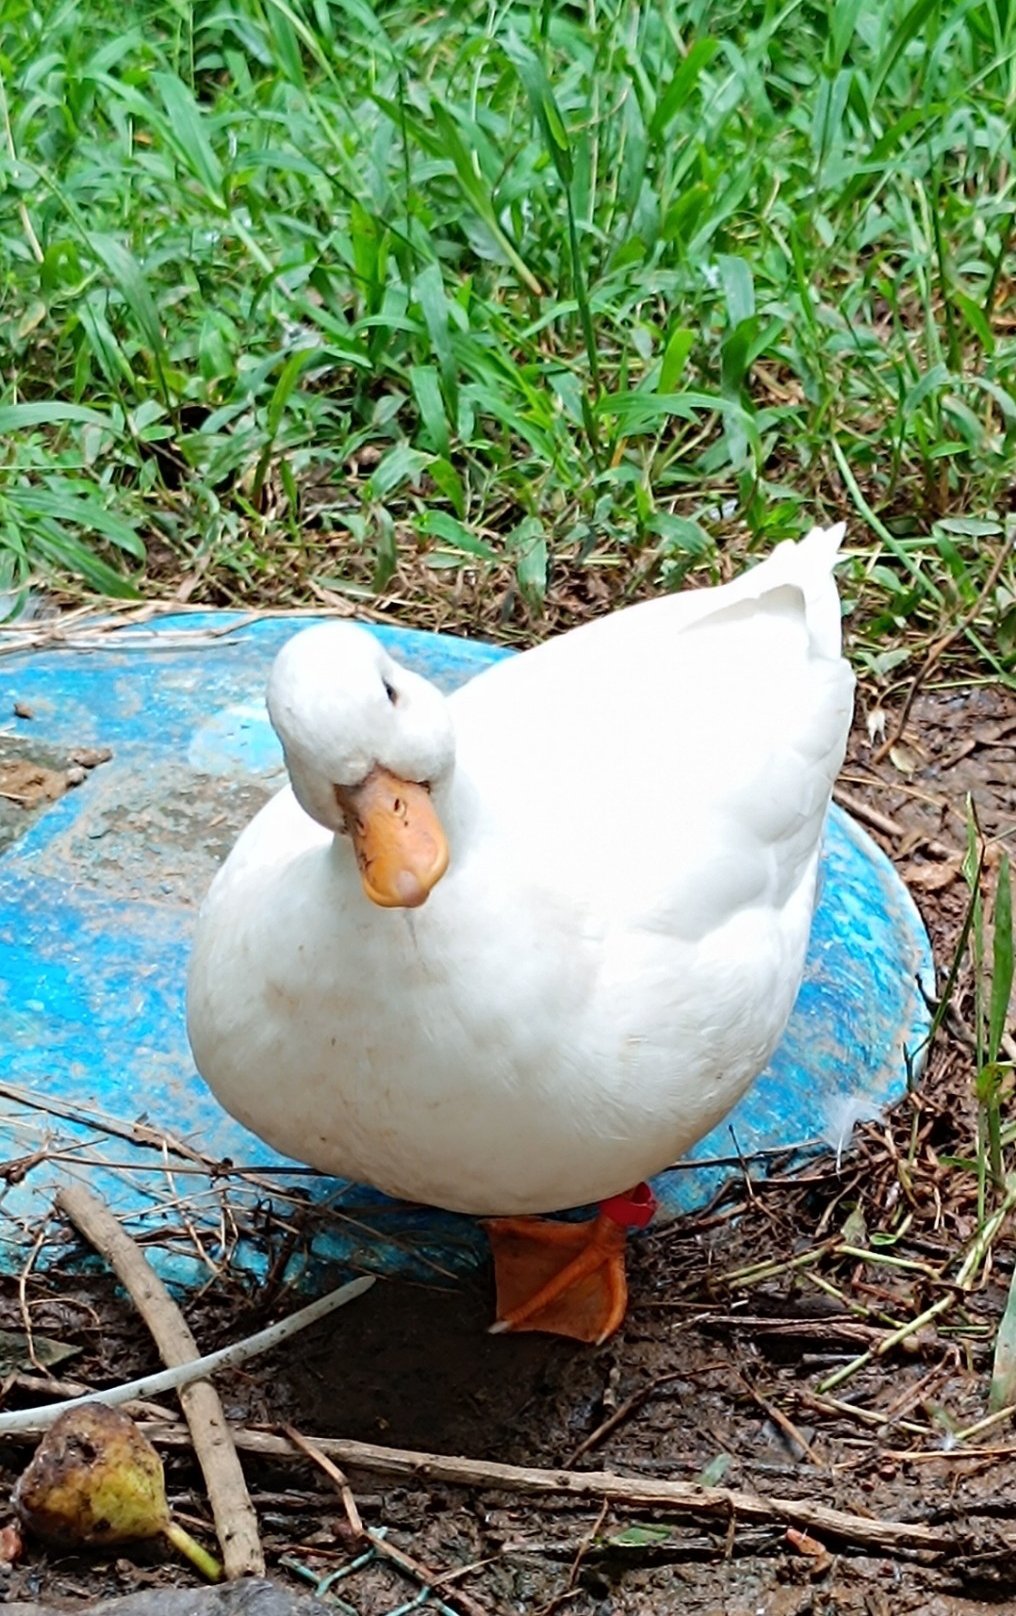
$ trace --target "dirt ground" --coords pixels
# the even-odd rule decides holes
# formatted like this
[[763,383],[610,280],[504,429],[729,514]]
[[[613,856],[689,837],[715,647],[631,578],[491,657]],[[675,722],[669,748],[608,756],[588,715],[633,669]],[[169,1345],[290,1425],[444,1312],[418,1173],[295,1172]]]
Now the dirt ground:
[[[747,1171],[720,1202],[675,1226],[632,1242],[630,1314],[620,1334],[597,1350],[533,1336],[490,1338],[491,1294],[487,1275],[454,1289],[379,1283],[339,1325],[324,1323],[279,1354],[219,1380],[227,1415],[237,1422],[514,1464],[707,1484],[828,1505],[877,1524],[883,1540],[874,1546],[788,1527],[779,1509],[750,1523],[648,1506],[625,1508],[349,1471],[360,1514],[420,1565],[438,1588],[446,1609],[461,1613],[460,1589],[480,1612],[606,1616],[684,1611],[719,1616],[892,1615],[972,1616],[1016,1601],[1016,1440],[1006,1420],[964,1439],[956,1435],[985,1417],[994,1341],[1016,1254],[1007,1226],[969,1292],[954,1282],[978,1226],[974,1174],[961,1162],[973,1152],[971,978],[965,969],[919,1090],[883,1122],[865,1124],[840,1164],[826,1157],[799,1173],[762,1179]],[[931,932],[940,969],[952,960],[968,900],[957,860],[965,842],[965,796],[972,794],[984,832],[1016,849],[1016,718],[1011,697],[987,686],[919,696],[903,744],[876,766],[878,716],[861,711],[842,788],[907,878]],[[19,1330],[27,1302],[34,1329],[83,1348],[67,1372],[95,1387],[157,1367],[155,1351],[131,1306],[102,1272],[83,1282],[33,1274],[27,1297],[5,1282],[0,1326]],[[335,1488],[309,1461],[244,1460],[272,1574],[309,1589],[353,1561]],[[0,1599],[85,1598],[189,1581],[189,1572],[155,1552],[70,1556],[31,1543],[0,1574]],[[342,1610],[382,1616],[419,1598],[422,1582],[375,1555],[331,1588]],[[266,1321],[265,1298],[228,1301],[208,1291],[188,1309],[195,1334],[206,1351]],[[184,1521],[211,1542],[206,1505],[192,1459],[177,1449],[166,1458],[171,1498]],[[894,1544],[893,1522],[934,1527],[942,1546],[916,1550]],[[30,1448],[7,1443],[0,1452],[0,1500],[5,1500]],[[7,1407],[40,1400],[31,1378],[12,1370],[5,1385]],[[940,1302],[939,1314],[893,1346],[892,1333]],[[833,1387],[825,1383],[866,1351],[872,1357]]]

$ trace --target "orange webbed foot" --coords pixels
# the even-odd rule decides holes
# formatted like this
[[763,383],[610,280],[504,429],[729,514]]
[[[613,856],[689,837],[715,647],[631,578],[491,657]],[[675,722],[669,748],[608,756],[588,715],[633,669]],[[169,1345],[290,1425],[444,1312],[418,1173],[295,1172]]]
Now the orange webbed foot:
[[626,1227],[647,1224],[656,1205],[647,1185],[629,1194],[604,1203],[598,1217],[591,1222],[571,1223],[533,1218],[497,1218],[484,1222],[494,1255],[498,1316],[492,1332],[541,1331],[599,1345],[618,1329],[625,1315],[628,1295],[625,1268]]

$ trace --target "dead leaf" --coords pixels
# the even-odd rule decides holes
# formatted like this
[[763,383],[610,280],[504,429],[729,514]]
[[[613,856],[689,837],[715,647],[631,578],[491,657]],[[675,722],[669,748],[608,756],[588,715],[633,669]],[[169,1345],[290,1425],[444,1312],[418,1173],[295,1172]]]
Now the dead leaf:
[[913,774],[922,766],[923,760],[917,750],[911,745],[904,741],[896,741],[889,750],[889,757],[896,769],[900,772],[906,774]]
[[868,1241],[868,1233],[863,1209],[858,1205],[851,1210],[843,1225],[842,1232],[842,1238],[845,1243],[857,1246],[866,1246]]
[[903,880],[909,888],[932,892],[944,890],[959,877],[961,869],[961,861],[958,857],[936,862],[910,862],[901,871]]
[[372,470],[379,464],[384,452],[380,445],[368,443],[358,448],[349,458],[347,463],[350,469],[356,474]]
[[0,1377],[21,1369],[29,1371],[38,1367],[52,1368],[79,1354],[84,1349],[46,1336],[32,1333],[31,1344],[25,1331],[0,1330]]
[[19,1559],[23,1549],[23,1540],[20,1527],[17,1522],[10,1522],[0,1528],[0,1565],[11,1566]]
[[811,1559],[817,1562],[826,1561],[830,1558],[829,1552],[825,1545],[807,1533],[798,1529],[790,1527],[786,1532],[786,1540],[791,1549],[797,1554]]

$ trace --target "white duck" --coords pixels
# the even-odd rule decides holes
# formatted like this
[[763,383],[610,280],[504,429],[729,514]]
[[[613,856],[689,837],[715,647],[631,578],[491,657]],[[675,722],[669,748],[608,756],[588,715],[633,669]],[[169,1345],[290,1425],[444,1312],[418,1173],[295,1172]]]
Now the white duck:
[[[786,544],[732,583],[637,604],[493,666],[449,697],[394,661],[367,630],[340,621],[305,629],[283,647],[271,672],[267,704],[292,780],[248,825],[212,885],[198,924],[189,981],[189,1033],[198,1069],[227,1110],[283,1154],[400,1197],[468,1213],[493,1215],[500,1328],[540,1328],[598,1341],[618,1325],[625,1309],[624,1226],[647,1222],[654,1202],[642,1181],[664,1168],[721,1120],[767,1063],[791,1014],[805,962],[825,815],[850,726],[853,679],[840,651],[840,606],[832,574],[843,526]],[[601,1215],[579,1224],[525,1217],[597,1201]]]

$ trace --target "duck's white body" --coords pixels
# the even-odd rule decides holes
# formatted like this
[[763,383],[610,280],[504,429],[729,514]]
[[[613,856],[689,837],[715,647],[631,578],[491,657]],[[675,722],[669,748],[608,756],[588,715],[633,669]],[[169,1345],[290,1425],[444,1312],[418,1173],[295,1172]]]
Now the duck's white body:
[[[285,1155],[405,1198],[481,1215],[546,1212],[603,1199],[659,1171],[719,1122],[770,1059],[798,993],[810,928],[824,819],[850,721],[853,679],[840,653],[839,603],[831,573],[840,531],[788,545],[731,584],[636,605],[492,667],[448,699],[456,762],[433,781],[433,801],[446,830],[451,862],[422,908],[378,908],[364,896],[349,840],[312,821],[287,787],[247,827],[211,888],[198,925],[189,985],[189,1029],[197,1066],[226,1109]],[[376,643],[357,657],[399,672]],[[358,637],[365,632],[338,625],[315,633]]]

